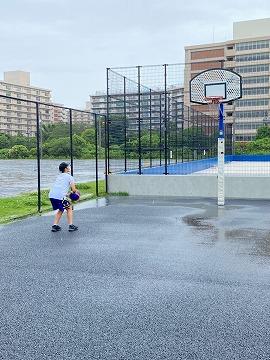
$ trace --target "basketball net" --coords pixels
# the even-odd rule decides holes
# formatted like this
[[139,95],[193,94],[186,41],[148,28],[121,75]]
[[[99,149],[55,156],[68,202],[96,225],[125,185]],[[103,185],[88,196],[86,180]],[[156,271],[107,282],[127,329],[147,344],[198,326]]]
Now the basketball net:
[[218,118],[219,106],[219,105],[223,98],[222,96],[212,96],[210,97],[205,97],[205,99],[207,102],[208,106],[208,110],[209,116],[214,117],[212,118],[216,119]]

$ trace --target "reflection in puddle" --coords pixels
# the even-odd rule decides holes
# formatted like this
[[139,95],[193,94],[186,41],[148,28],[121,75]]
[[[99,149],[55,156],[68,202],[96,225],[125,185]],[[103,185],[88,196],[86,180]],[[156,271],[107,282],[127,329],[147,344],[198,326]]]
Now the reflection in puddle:
[[214,226],[208,223],[207,224],[207,219],[205,218],[193,216],[185,216],[183,219],[184,222],[188,225],[196,228],[199,230],[209,230],[214,228]]
[[244,208],[217,208],[212,210],[211,215],[207,209],[204,214],[195,214],[186,216],[182,219],[184,223],[191,227],[194,231],[198,233],[199,237],[198,245],[214,246],[218,243],[221,245],[228,247],[228,245],[232,246],[239,256],[240,254],[260,256],[270,256],[270,223],[266,217],[265,213],[263,214],[255,208],[251,209]]
[[[92,200],[80,202],[79,203],[75,205],[75,210],[79,210],[93,208],[97,208],[107,206],[109,205],[109,200],[106,198],[101,198]],[[55,214],[55,212],[53,211],[48,212],[41,215],[43,216],[51,216]]]

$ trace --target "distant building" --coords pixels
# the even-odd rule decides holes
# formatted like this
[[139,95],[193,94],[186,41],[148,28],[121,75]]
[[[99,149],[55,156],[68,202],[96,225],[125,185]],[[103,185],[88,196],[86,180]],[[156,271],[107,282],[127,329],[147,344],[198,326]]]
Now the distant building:
[[229,40],[224,42],[191,46],[185,48],[186,75],[185,80],[185,96],[184,101],[185,105],[190,106],[199,111],[209,113],[208,105],[202,105],[190,104],[189,97],[189,81],[197,74],[204,70],[217,67],[223,67],[227,69],[237,71],[243,78],[243,98],[231,103],[225,104],[225,122],[234,124],[235,140],[242,141],[247,141],[251,140],[255,137],[257,128],[261,126],[266,122],[270,121],[270,19],[253,20],[237,22],[233,24],[233,40]]
[[53,111],[53,115],[52,119],[54,123],[63,122],[67,123],[69,121],[68,112],[67,110],[62,108],[65,105],[57,103],[53,103],[54,106],[52,110]]
[[[28,136],[36,136],[36,109],[35,104],[25,102],[20,100],[16,100],[0,97],[0,132],[12,135],[16,135],[20,134]],[[17,98],[47,103],[51,103],[51,90],[32,86],[30,84],[30,73],[23,71],[8,71],[4,73],[4,80],[0,82],[0,94]],[[40,106],[40,117],[43,122],[51,122],[53,115],[52,109],[47,108]]]
[[[151,122],[152,128],[159,128],[161,122],[164,122],[165,98],[164,91],[155,90],[151,92],[142,92],[140,98],[140,119],[142,128],[147,125],[149,128],[150,119],[151,117]],[[130,93],[122,94],[124,93],[110,94],[109,101],[110,115],[126,116],[128,127],[131,130],[137,130],[139,116],[138,93],[135,93]],[[183,107],[184,95],[184,87],[172,87],[167,90],[167,108],[168,114],[172,115],[178,111]],[[107,114],[107,95],[103,92],[98,92],[94,95],[90,96],[89,106],[92,112],[99,114]]]
[[[35,101],[47,104],[50,106],[43,105],[39,105],[39,113],[41,126],[47,123],[54,123],[69,122],[69,109],[64,109],[62,104],[52,103],[51,94],[51,90],[32,86],[30,84],[30,73],[23,71],[8,71],[4,73],[4,80],[0,82],[0,94],[3,95],[17,98],[19,100],[0,97],[0,133],[3,133],[11,135],[16,135],[20,134],[28,137],[36,136],[36,105],[30,102],[22,101],[22,99],[31,101]],[[86,113],[73,110],[72,113],[72,118],[73,122],[86,122],[93,125],[93,117]],[[86,105],[85,111],[89,111],[89,101]]]

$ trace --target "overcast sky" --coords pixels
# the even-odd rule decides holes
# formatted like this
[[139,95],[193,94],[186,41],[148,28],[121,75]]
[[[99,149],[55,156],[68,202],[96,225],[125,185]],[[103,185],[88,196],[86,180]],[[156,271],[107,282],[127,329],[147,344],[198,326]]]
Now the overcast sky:
[[223,1],[171,0],[1,0],[0,17],[0,42],[1,46],[0,73],[9,70],[20,70],[31,71],[31,85],[52,89],[53,100],[66,105],[82,108],[89,95],[106,88],[105,71],[106,67],[152,64],[175,63],[184,61],[184,46],[232,39],[232,22],[237,21],[270,17],[270,0],[229,0]]

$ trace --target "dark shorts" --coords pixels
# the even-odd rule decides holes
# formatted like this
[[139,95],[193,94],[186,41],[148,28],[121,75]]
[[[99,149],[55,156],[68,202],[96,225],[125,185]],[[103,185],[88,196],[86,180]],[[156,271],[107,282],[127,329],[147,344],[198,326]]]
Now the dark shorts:
[[59,211],[64,212],[65,210],[65,206],[71,205],[70,204],[69,202],[63,203],[63,200],[56,199],[52,198],[50,198],[51,203],[53,208],[53,210],[61,210]]

